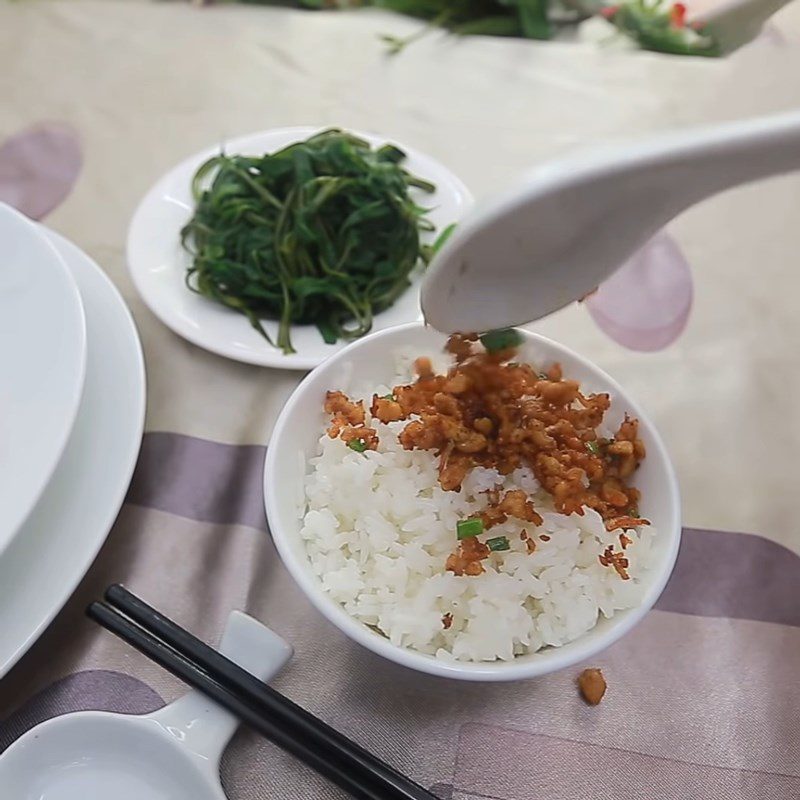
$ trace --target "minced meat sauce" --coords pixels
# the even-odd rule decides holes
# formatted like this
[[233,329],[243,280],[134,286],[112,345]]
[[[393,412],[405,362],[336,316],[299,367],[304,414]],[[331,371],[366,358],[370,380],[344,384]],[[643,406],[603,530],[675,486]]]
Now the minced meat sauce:
[[[419,358],[415,363],[416,378],[412,384],[396,386],[388,397],[372,396],[371,416],[384,423],[409,420],[398,437],[405,450],[429,450],[437,457],[439,482],[444,490],[459,491],[467,474],[475,467],[492,468],[505,475],[521,467],[529,467],[541,485],[552,497],[557,512],[582,514],[587,507],[599,512],[608,531],[628,529],[649,523],[638,515],[639,490],[627,483],[645,456],[645,447],[638,435],[638,421],[627,416],[611,439],[599,437],[597,430],[610,406],[609,394],[583,394],[577,381],[564,379],[558,363],[542,374],[529,364],[515,362],[516,348],[488,351],[479,345],[477,335],[453,335],[446,348],[456,361],[445,375],[434,374],[429,358]],[[379,441],[375,430],[367,426],[363,402],[353,403],[341,392],[328,392],[324,409],[333,417],[328,432],[333,439],[338,436],[357,450],[375,449]],[[480,516],[485,530],[512,517],[539,525],[543,521],[522,489],[505,492],[487,492],[487,506]],[[484,571],[481,562],[491,552],[485,544],[473,537],[460,541],[458,550],[449,557],[446,568],[457,574],[476,575]],[[599,559],[626,579],[627,558],[609,548]],[[620,538],[623,551],[630,539],[623,533]]]

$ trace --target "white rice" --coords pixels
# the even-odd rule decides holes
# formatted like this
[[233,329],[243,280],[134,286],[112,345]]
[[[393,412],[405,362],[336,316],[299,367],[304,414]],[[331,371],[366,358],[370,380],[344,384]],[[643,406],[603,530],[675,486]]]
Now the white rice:
[[[597,512],[566,516],[554,511],[550,496],[540,488],[530,469],[520,469],[505,477],[494,470],[473,469],[459,492],[443,491],[438,483],[437,458],[428,451],[405,451],[396,438],[407,422],[383,423],[371,421],[381,440],[377,451],[357,452],[321,431],[318,455],[312,459],[306,480],[301,532],[312,567],[326,593],[365,625],[375,627],[395,644],[446,659],[465,661],[512,660],[515,656],[568,643],[594,627],[599,618],[640,604],[655,531],[651,526],[626,532],[633,540],[626,550],[630,580],[622,580],[613,567],[604,567],[597,559],[609,544],[619,550],[619,531],[607,532]],[[456,523],[485,509],[486,497],[480,493],[495,487],[526,490],[544,520],[540,528],[511,518],[491,529],[491,537],[506,535],[512,549],[492,554],[482,562],[486,571],[478,576],[458,576],[444,570],[446,557],[456,549]],[[409,382],[412,358],[402,353],[397,360],[398,374],[392,385]],[[357,389],[351,396],[370,405],[372,393],[386,394],[390,386]],[[524,527],[537,544],[532,555],[519,535]],[[443,628],[443,615],[452,614],[452,626]],[[543,533],[551,537],[549,541],[538,539]]]

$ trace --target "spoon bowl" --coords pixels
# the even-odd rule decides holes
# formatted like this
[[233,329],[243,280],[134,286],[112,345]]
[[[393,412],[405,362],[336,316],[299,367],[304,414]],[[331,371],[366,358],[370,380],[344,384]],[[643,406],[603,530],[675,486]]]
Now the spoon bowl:
[[129,716],[100,712],[80,712],[59,717],[39,727],[34,734],[23,737],[4,759],[1,772],[3,787],[13,787],[13,796],[19,800],[78,800],[82,798],[112,797],[116,800],[167,800],[178,797],[190,797],[194,800],[225,800],[218,782],[210,780],[206,760],[186,747],[155,718]]
[[[43,723],[29,731],[5,751],[0,759],[0,785],[3,796],[20,800],[86,800],[90,798],[113,798],[117,800],[173,800],[178,797],[196,800],[225,800],[219,777],[219,762],[224,748],[238,725],[237,719],[200,693],[193,691],[154,713],[140,716],[91,711],[63,715]],[[292,648],[275,633],[245,614],[232,612],[219,651],[264,681],[274,677],[292,656]]]

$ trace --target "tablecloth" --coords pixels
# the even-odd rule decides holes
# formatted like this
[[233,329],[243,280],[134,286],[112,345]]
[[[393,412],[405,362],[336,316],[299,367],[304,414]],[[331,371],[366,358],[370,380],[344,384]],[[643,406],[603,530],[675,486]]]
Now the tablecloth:
[[[687,527],[675,575],[655,610],[629,635],[592,661],[609,679],[608,695],[595,709],[583,705],[574,686],[577,668],[509,686],[462,684],[424,676],[390,664],[354,645],[313,610],[283,569],[267,533],[261,498],[262,459],[276,415],[300,375],[228,362],[180,340],[150,314],[134,292],[124,264],[125,229],[139,197],[160,174],[189,153],[238,134],[286,124],[338,125],[378,131],[434,155],[459,174],[479,198],[501,188],[527,167],[575,147],[672,127],[782,110],[800,105],[800,3],[786,8],[759,40],[725,60],[680,59],[595,45],[453,38],[433,33],[396,58],[387,58],[377,34],[411,32],[417,23],[373,11],[317,13],[283,8],[85,0],[22,0],[0,3],[0,138],[47,119],[70,124],[79,135],[85,164],[73,194],[46,221],[90,253],[117,283],[134,314],[145,349],[148,378],[147,430],[130,492],[105,546],[80,588],[40,640],[0,684],[0,749],[39,721],[70,710],[95,708],[137,713],[152,710],[185,692],[181,684],[83,618],[85,603],[119,580],[211,643],[217,641],[229,610],[241,607],[290,640],[297,654],[273,685],[443,797],[514,800],[596,798],[800,798],[800,530],[797,520],[798,397],[800,178],[791,175],[729,193],[695,207],[669,226],[694,271],[696,296],[688,328],[676,344],[656,353],[632,353],[604,337],[581,306],[569,307],[535,327],[597,362],[637,396],[664,435],[678,472]],[[339,798],[340,792],[257,736],[241,730],[225,754],[221,775],[232,800]]]

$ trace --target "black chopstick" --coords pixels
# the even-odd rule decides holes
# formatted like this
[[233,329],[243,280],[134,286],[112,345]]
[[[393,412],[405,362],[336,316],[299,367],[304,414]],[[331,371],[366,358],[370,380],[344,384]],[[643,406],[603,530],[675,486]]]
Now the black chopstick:
[[277,745],[290,752],[360,800],[435,800],[434,796],[360,746],[309,713],[181,628],[122,587],[115,584],[106,591],[107,603],[93,603],[87,611],[88,615],[169,671],[213,699]]
[[90,617],[164,668],[203,693],[276,744],[294,755],[360,800],[379,800],[383,795],[370,785],[363,785],[357,776],[350,775],[335,761],[324,754],[318,753],[290,735],[270,720],[263,717],[253,707],[208,675],[196,664],[185,658],[142,628],[105,603],[93,603],[86,611]]

